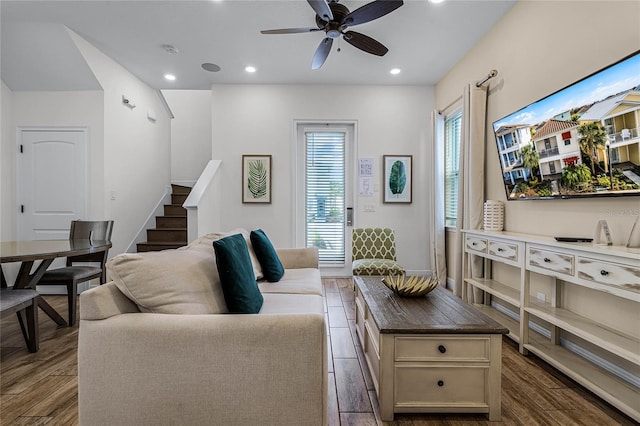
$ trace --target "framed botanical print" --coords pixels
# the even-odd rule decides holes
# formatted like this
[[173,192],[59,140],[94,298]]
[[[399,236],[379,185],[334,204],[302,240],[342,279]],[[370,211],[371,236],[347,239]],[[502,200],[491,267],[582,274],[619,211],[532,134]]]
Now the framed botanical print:
[[383,162],[384,171],[383,176],[383,183],[384,187],[383,198],[383,203],[412,203],[412,155],[383,155]]
[[271,203],[272,175],[271,177],[272,168],[271,166],[272,160],[272,155],[242,155],[242,203]]

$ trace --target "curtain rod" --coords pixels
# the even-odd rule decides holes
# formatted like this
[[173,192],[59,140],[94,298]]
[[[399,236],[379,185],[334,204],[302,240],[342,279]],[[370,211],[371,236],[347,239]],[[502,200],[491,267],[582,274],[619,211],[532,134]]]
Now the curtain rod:
[[[498,71],[494,69],[492,69],[485,78],[476,82],[476,87],[480,87],[481,86],[485,83],[492,78],[496,77],[498,75]],[[460,100],[462,99],[462,96],[459,96],[442,109],[438,110],[438,113],[441,114]]]
[[448,109],[462,99],[462,96],[459,96],[451,102],[446,106],[438,111],[439,114],[442,115],[444,111],[448,110]]
[[481,86],[485,83],[492,78],[496,77],[498,75],[498,71],[494,69],[489,72],[489,73],[485,78],[477,82],[476,83],[476,87],[480,87]]

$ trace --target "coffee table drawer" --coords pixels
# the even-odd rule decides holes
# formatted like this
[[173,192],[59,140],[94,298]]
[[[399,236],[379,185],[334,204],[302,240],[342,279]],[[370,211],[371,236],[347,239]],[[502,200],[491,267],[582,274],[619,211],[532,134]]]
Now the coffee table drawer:
[[395,361],[400,362],[440,362],[444,361],[449,362],[463,361],[478,362],[488,362],[490,358],[490,338],[486,336],[472,336],[464,337],[443,335],[445,336],[399,336],[395,338]]
[[448,404],[454,404],[458,407],[466,405],[476,405],[486,403],[485,389],[487,381],[486,376],[489,369],[480,367],[438,367],[408,366],[396,365],[395,372],[396,387],[394,400],[396,408],[407,407],[444,407]]

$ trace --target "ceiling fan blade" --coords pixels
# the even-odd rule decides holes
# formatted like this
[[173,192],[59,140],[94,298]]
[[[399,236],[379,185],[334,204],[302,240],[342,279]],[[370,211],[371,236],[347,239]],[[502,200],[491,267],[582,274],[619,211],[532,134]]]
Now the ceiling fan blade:
[[381,17],[393,11],[403,5],[403,0],[376,0],[361,7],[355,10],[344,17],[341,23],[342,25],[351,26],[368,22]]
[[321,30],[321,28],[313,27],[311,28],[292,28],[284,29],[262,30],[261,33],[264,34],[286,34],[301,33],[305,33],[319,31]]
[[312,69],[319,69],[323,65],[327,58],[330,52],[333,43],[333,39],[327,37],[321,41],[314,55],[312,62]]
[[388,52],[388,48],[386,47],[376,40],[370,37],[360,33],[352,31],[349,31],[345,33],[343,38],[350,44],[359,49],[371,54],[379,56],[384,56]]
[[333,14],[326,0],[307,0],[310,5],[321,19],[328,22],[333,20]]

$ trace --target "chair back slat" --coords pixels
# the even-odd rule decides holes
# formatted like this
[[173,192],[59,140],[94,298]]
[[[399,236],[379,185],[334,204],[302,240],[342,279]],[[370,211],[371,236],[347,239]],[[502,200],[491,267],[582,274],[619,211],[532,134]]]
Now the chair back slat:
[[[71,222],[69,240],[91,239],[95,241],[110,241],[113,227],[113,220],[101,221],[84,221],[76,220]],[[84,262],[98,262],[102,264],[101,267],[104,268],[104,264],[108,255],[108,251],[97,253],[92,253],[83,255],[67,257],[67,266],[71,266],[73,263]]]

